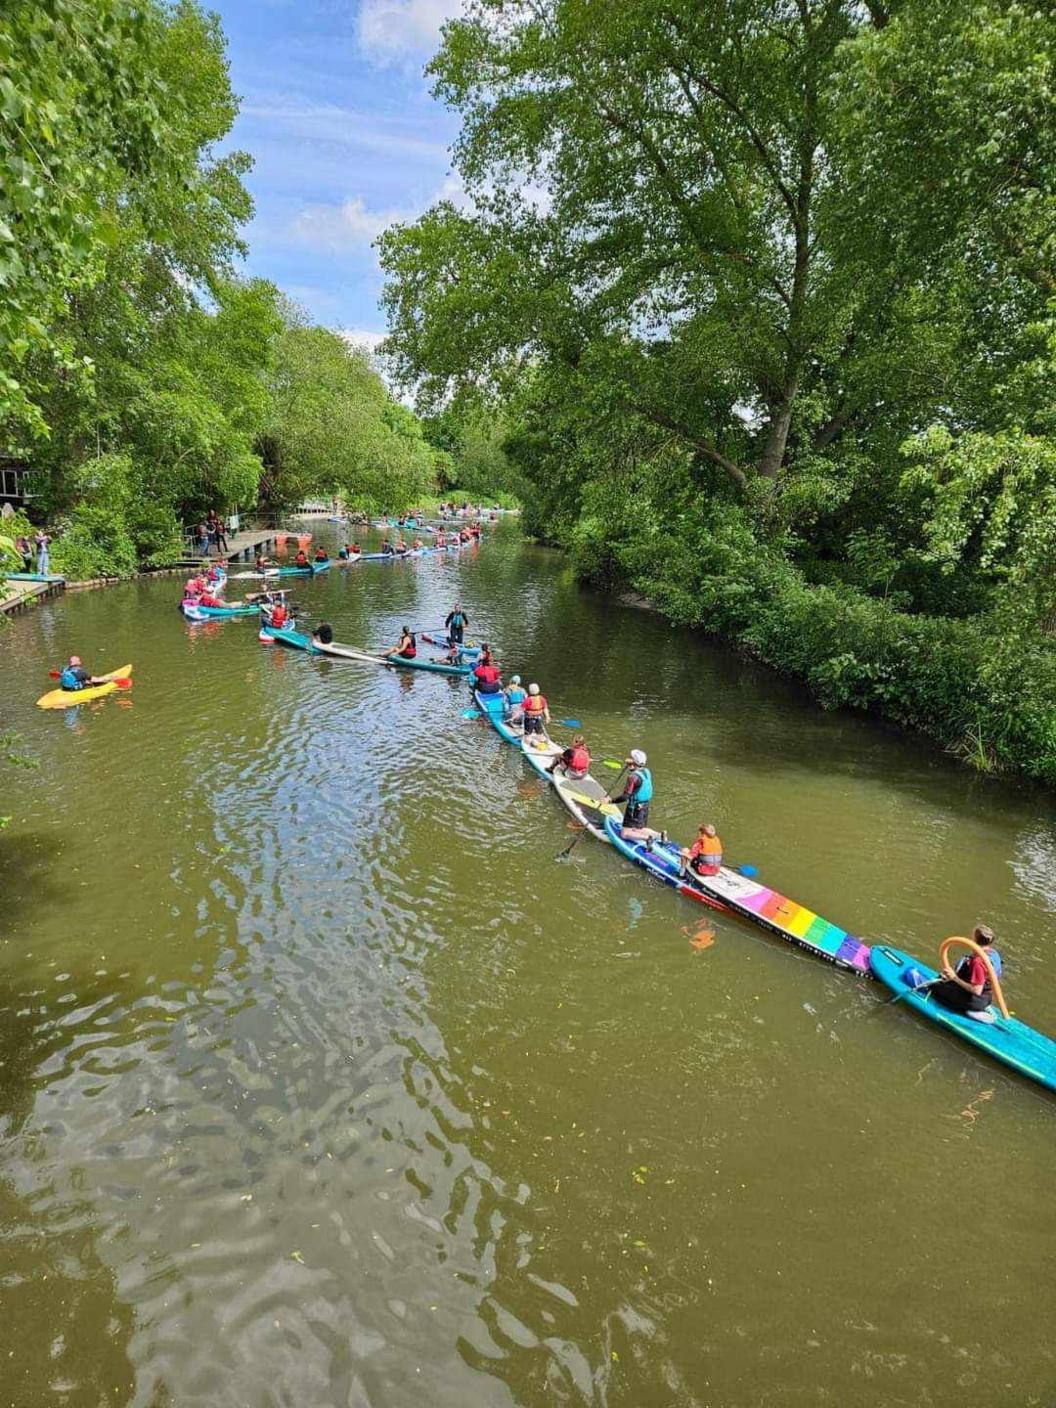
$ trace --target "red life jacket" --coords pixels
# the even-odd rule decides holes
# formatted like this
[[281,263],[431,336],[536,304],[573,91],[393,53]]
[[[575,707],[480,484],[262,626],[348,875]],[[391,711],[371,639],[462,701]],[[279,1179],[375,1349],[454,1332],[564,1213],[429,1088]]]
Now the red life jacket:
[[572,749],[569,765],[570,769],[578,773],[585,773],[589,770],[591,759],[589,752],[585,746],[581,745]]
[[483,685],[497,685],[501,679],[501,674],[497,666],[491,663],[478,665],[473,672],[477,680]]
[[524,712],[533,715],[541,715],[547,710],[547,702],[544,696],[540,695],[528,695],[524,704]]
[[285,625],[288,618],[288,614],[286,608],[280,604],[272,608],[271,615],[271,624],[276,627],[281,627]]

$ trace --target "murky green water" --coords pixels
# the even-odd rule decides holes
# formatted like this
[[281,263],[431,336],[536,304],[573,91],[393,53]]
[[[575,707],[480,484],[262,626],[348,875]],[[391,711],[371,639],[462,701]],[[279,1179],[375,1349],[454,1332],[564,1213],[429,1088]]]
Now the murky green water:
[[[1055,1102],[882,1000],[882,993],[725,916],[707,916],[715,944],[690,947],[703,914],[589,838],[558,866],[568,816],[496,735],[462,718],[463,684],[263,649],[251,621],[190,629],[175,611],[171,579],[64,598],[0,630],[4,719],[41,763],[38,772],[0,771],[0,811],[12,814],[0,861],[0,1403],[267,1408],[277,1405],[473,1408],[494,1405],[1046,1405],[1055,1402],[1052,1182]],[[659,784],[653,819],[680,836],[713,817],[734,860],[754,862],[767,882],[870,939],[885,937],[930,959],[940,938],[986,917],[1000,934],[1017,1015],[1056,1032],[1054,805],[1042,794],[973,777],[929,751],[856,718],[823,716],[786,684],[639,611],[579,592],[559,558],[501,531],[472,558],[347,569],[296,587],[297,600],[353,645],[392,643],[399,624],[437,622],[457,594],[509,664],[542,683],[558,713],[581,717],[599,754],[646,746]],[[65,716],[34,709],[50,666],[74,649],[98,670],[134,661],[136,688]]]

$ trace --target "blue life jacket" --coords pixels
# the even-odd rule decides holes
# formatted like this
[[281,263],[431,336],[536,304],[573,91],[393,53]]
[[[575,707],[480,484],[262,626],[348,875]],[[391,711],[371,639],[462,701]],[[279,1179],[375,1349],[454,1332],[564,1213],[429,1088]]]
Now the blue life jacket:
[[526,697],[526,691],[520,686],[510,686],[505,691],[507,701],[511,708],[523,703]]
[[451,629],[459,629],[463,627],[465,623],[465,618],[463,613],[452,613],[450,618],[449,625]]
[[632,776],[636,774],[641,778],[641,785],[633,794],[631,799],[633,804],[645,804],[651,800],[653,793],[653,785],[650,770],[645,767],[632,769]]
[[79,676],[75,667],[71,666],[66,666],[62,672],[60,678],[60,687],[66,691],[76,691],[85,687],[85,683]]

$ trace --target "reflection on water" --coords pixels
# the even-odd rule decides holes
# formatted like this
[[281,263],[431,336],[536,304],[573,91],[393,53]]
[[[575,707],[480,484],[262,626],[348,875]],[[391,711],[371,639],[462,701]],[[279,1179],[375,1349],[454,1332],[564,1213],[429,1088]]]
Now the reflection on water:
[[[714,943],[693,947],[701,915],[588,839],[560,866],[567,816],[485,724],[461,719],[468,695],[461,682],[263,649],[243,620],[189,629],[175,611],[172,580],[68,597],[16,621],[0,640],[10,713],[40,771],[3,775],[0,942],[0,1404],[246,1405],[737,1404],[1050,1403],[1054,1394],[1048,1225],[1052,1101],[927,1029],[859,982],[718,914],[707,916]],[[642,613],[578,592],[559,558],[503,532],[472,557],[339,571],[295,588],[308,620],[325,615],[340,640],[372,648],[393,643],[401,624],[435,625],[457,595],[508,665],[541,682],[557,715],[582,718],[598,756],[647,746],[659,787],[655,812],[680,836],[713,817],[734,857],[838,922],[930,955],[939,938],[986,915],[1002,934],[1018,1015],[1056,1030],[1051,958],[1053,811],[1046,797],[971,777],[935,755],[855,718],[819,714],[785,684]],[[135,690],[63,716],[32,709],[52,662],[75,648],[100,668],[133,659]],[[963,1198],[983,1186],[994,1274],[978,1275],[980,1241]]]

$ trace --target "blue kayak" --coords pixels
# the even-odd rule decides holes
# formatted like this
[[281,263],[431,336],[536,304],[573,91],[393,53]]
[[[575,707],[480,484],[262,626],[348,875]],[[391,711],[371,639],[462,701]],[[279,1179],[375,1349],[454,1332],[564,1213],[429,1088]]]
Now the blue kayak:
[[474,690],[474,695],[477,706],[498,734],[509,744],[520,746],[523,738],[523,728],[519,726],[512,726],[505,721],[506,710],[505,697],[503,693],[484,695],[478,690]]
[[929,990],[918,991],[906,981],[910,968],[923,976],[923,981],[930,982],[940,977],[939,973],[908,954],[887,945],[874,945],[871,950],[870,962],[873,975],[899,996],[901,1002],[996,1059],[1051,1090],[1056,1090],[1056,1042],[1013,1017],[1005,1018],[995,1010],[996,1020],[991,1024],[985,1024],[948,1009],[936,1001]]
[[222,607],[215,607],[196,605],[189,601],[183,601],[180,606],[185,617],[192,622],[199,622],[211,619],[218,619],[259,615],[260,607],[255,603],[245,603]]
[[333,564],[331,559],[321,562],[313,562],[306,566],[282,566],[277,569],[279,575],[314,576],[329,569]]

